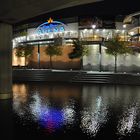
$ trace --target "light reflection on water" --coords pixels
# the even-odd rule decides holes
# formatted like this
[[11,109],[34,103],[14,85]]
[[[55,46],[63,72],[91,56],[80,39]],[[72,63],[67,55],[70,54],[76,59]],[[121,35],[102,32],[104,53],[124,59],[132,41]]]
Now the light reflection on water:
[[30,105],[30,110],[32,117],[33,120],[34,118],[34,121],[38,121],[40,125],[44,126],[49,133],[53,132],[57,129],[61,128],[64,125],[68,125],[73,123],[74,119],[74,114],[75,112],[73,108],[74,106],[70,102],[63,107],[61,108],[53,107],[49,101],[48,98],[44,99],[44,97],[42,100],[39,94],[40,93],[35,93],[32,97],[33,100],[32,101]]
[[[74,103],[74,99],[72,98],[77,98],[77,93],[75,94],[74,95],[75,91],[72,93],[73,89],[69,89],[66,93],[66,90],[58,86],[53,88],[57,88],[55,89],[48,87],[48,89],[46,89],[46,96],[45,93],[40,94],[40,91],[36,90],[26,91],[24,90],[20,87],[23,87],[23,85],[19,85],[19,87],[16,85],[14,85],[13,88],[14,92],[14,96],[13,100],[14,100],[13,104],[13,108],[16,113],[21,119],[23,122],[23,119],[28,120],[35,121],[33,122],[38,122],[38,124],[45,128],[48,133],[50,133],[54,132],[64,126],[66,126],[66,128],[69,128],[74,122],[75,116]],[[56,95],[56,92],[58,92],[58,95]],[[18,89],[22,89],[22,92],[21,90]],[[44,88],[43,91],[44,93]]]
[[138,107],[136,105],[134,106],[133,106],[129,108],[126,108],[128,109],[124,111],[122,115],[120,121],[119,119],[118,130],[119,134],[122,135],[130,134],[134,131],[136,130],[133,128],[137,126],[136,121],[137,111]]
[[[45,133],[50,134],[56,133],[58,132],[63,134],[73,130],[82,135],[80,137],[87,135],[88,138],[101,138],[101,134],[103,138],[113,139],[128,138],[134,139],[133,134],[139,138],[140,138],[140,87],[120,86],[95,86],[89,85],[81,86],[77,85],[45,84],[41,85],[35,84],[14,84],[13,87],[14,98],[13,99],[13,109],[16,115],[20,118],[21,124],[23,123],[26,126],[29,122],[33,123],[37,123],[39,127],[37,129],[41,128],[45,130]],[[110,137],[113,136],[113,138]]]
[[96,136],[97,133],[102,125],[104,125],[107,121],[107,113],[108,115],[107,106],[104,104],[103,103],[102,99],[100,96],[96,98],[96,101],[94,105],[92,103],[92,106],[87,108],[83,108],[83,110],[81,114],[81,128],[85,134],[86,133],[89,134],[91,137]]

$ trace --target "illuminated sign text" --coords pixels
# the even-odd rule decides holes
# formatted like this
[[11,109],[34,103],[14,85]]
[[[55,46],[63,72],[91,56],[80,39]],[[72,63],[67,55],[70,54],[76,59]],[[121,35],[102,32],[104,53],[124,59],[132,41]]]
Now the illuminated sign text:
[[63,23],[58,21],[54,21],[50,18],[48,21],[40,25],[36,30],[37,34],[44,34],[49,33],[64,32],[65,30],[65,26],[67,26]]

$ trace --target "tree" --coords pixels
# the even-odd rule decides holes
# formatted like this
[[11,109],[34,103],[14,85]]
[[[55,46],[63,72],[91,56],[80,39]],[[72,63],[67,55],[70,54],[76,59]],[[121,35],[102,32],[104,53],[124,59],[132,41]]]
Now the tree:
[[50,66],[51,70],[53,66],[52,63],[52,57],[56,55],[57,56],[58,56],[62,55],[62,48],[60,46],[56,46],[51,44],[50,43],[46,49],[45,48],[45,53],[50,56]]
[[110,39],[106,42],[105,43],[105,47],[107,48],[106,51],[107,54],[112,55],[115,57],[115,67],[114,72],[117,72],[117,57],[119,54],[122,55],[129,53],[131,54],[132,52],[131,48],[128,47],[128,42],[124,41],[120,41],[120,39],[118,35],[116,36],[115,36],[111,39]]
[[26,62],[27,58],[28,58],[32,55],[33,51],[34,48],[32,46],[28,45],[21,45],[15,48],[16,51],[15,54],[17,57],[25,57],[25,65],[26,67]]
[[83,56],[88,55],[89,51],[89,49],[87,47],[83,46],[82,42],[78,40],[73,40],[73,46],[74,48],[72,52],[70,53],[69,54],[69,58],[71,59],[80,58],[81,62],[81,66],[82,68],[82,64]]

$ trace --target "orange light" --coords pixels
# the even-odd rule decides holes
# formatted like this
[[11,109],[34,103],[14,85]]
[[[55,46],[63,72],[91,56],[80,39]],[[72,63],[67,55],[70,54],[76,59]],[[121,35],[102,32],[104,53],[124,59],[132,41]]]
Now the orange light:
[[48,21],[46,22],[51,23],[54,22],[52,21],[54,20],[50,17]]

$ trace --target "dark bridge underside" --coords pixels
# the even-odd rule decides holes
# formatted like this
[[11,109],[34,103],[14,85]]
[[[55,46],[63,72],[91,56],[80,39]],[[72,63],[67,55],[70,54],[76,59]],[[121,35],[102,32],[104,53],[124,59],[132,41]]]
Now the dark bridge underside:
[[0,21],[7,22],[13,24],[18,23],[23,21],[28,22],[26,21],[40,20],[49,16],[60,17],[58,18],[74,16],[93,15],[97,15],[107,17],[111,17],[117,15],[125,15],[130,14],[134,12],[140,11],[139,6],[139,0],[132,0],[134,1],[128,0],[1,0],[0,9]]
[[1,0],[0,9],[0,21],[2,21],[12,23],[16,23],[33,17],[46,13],[57,10],[69,7],[72,7],[78,5],[90,3],[99,1],[101,0]]

